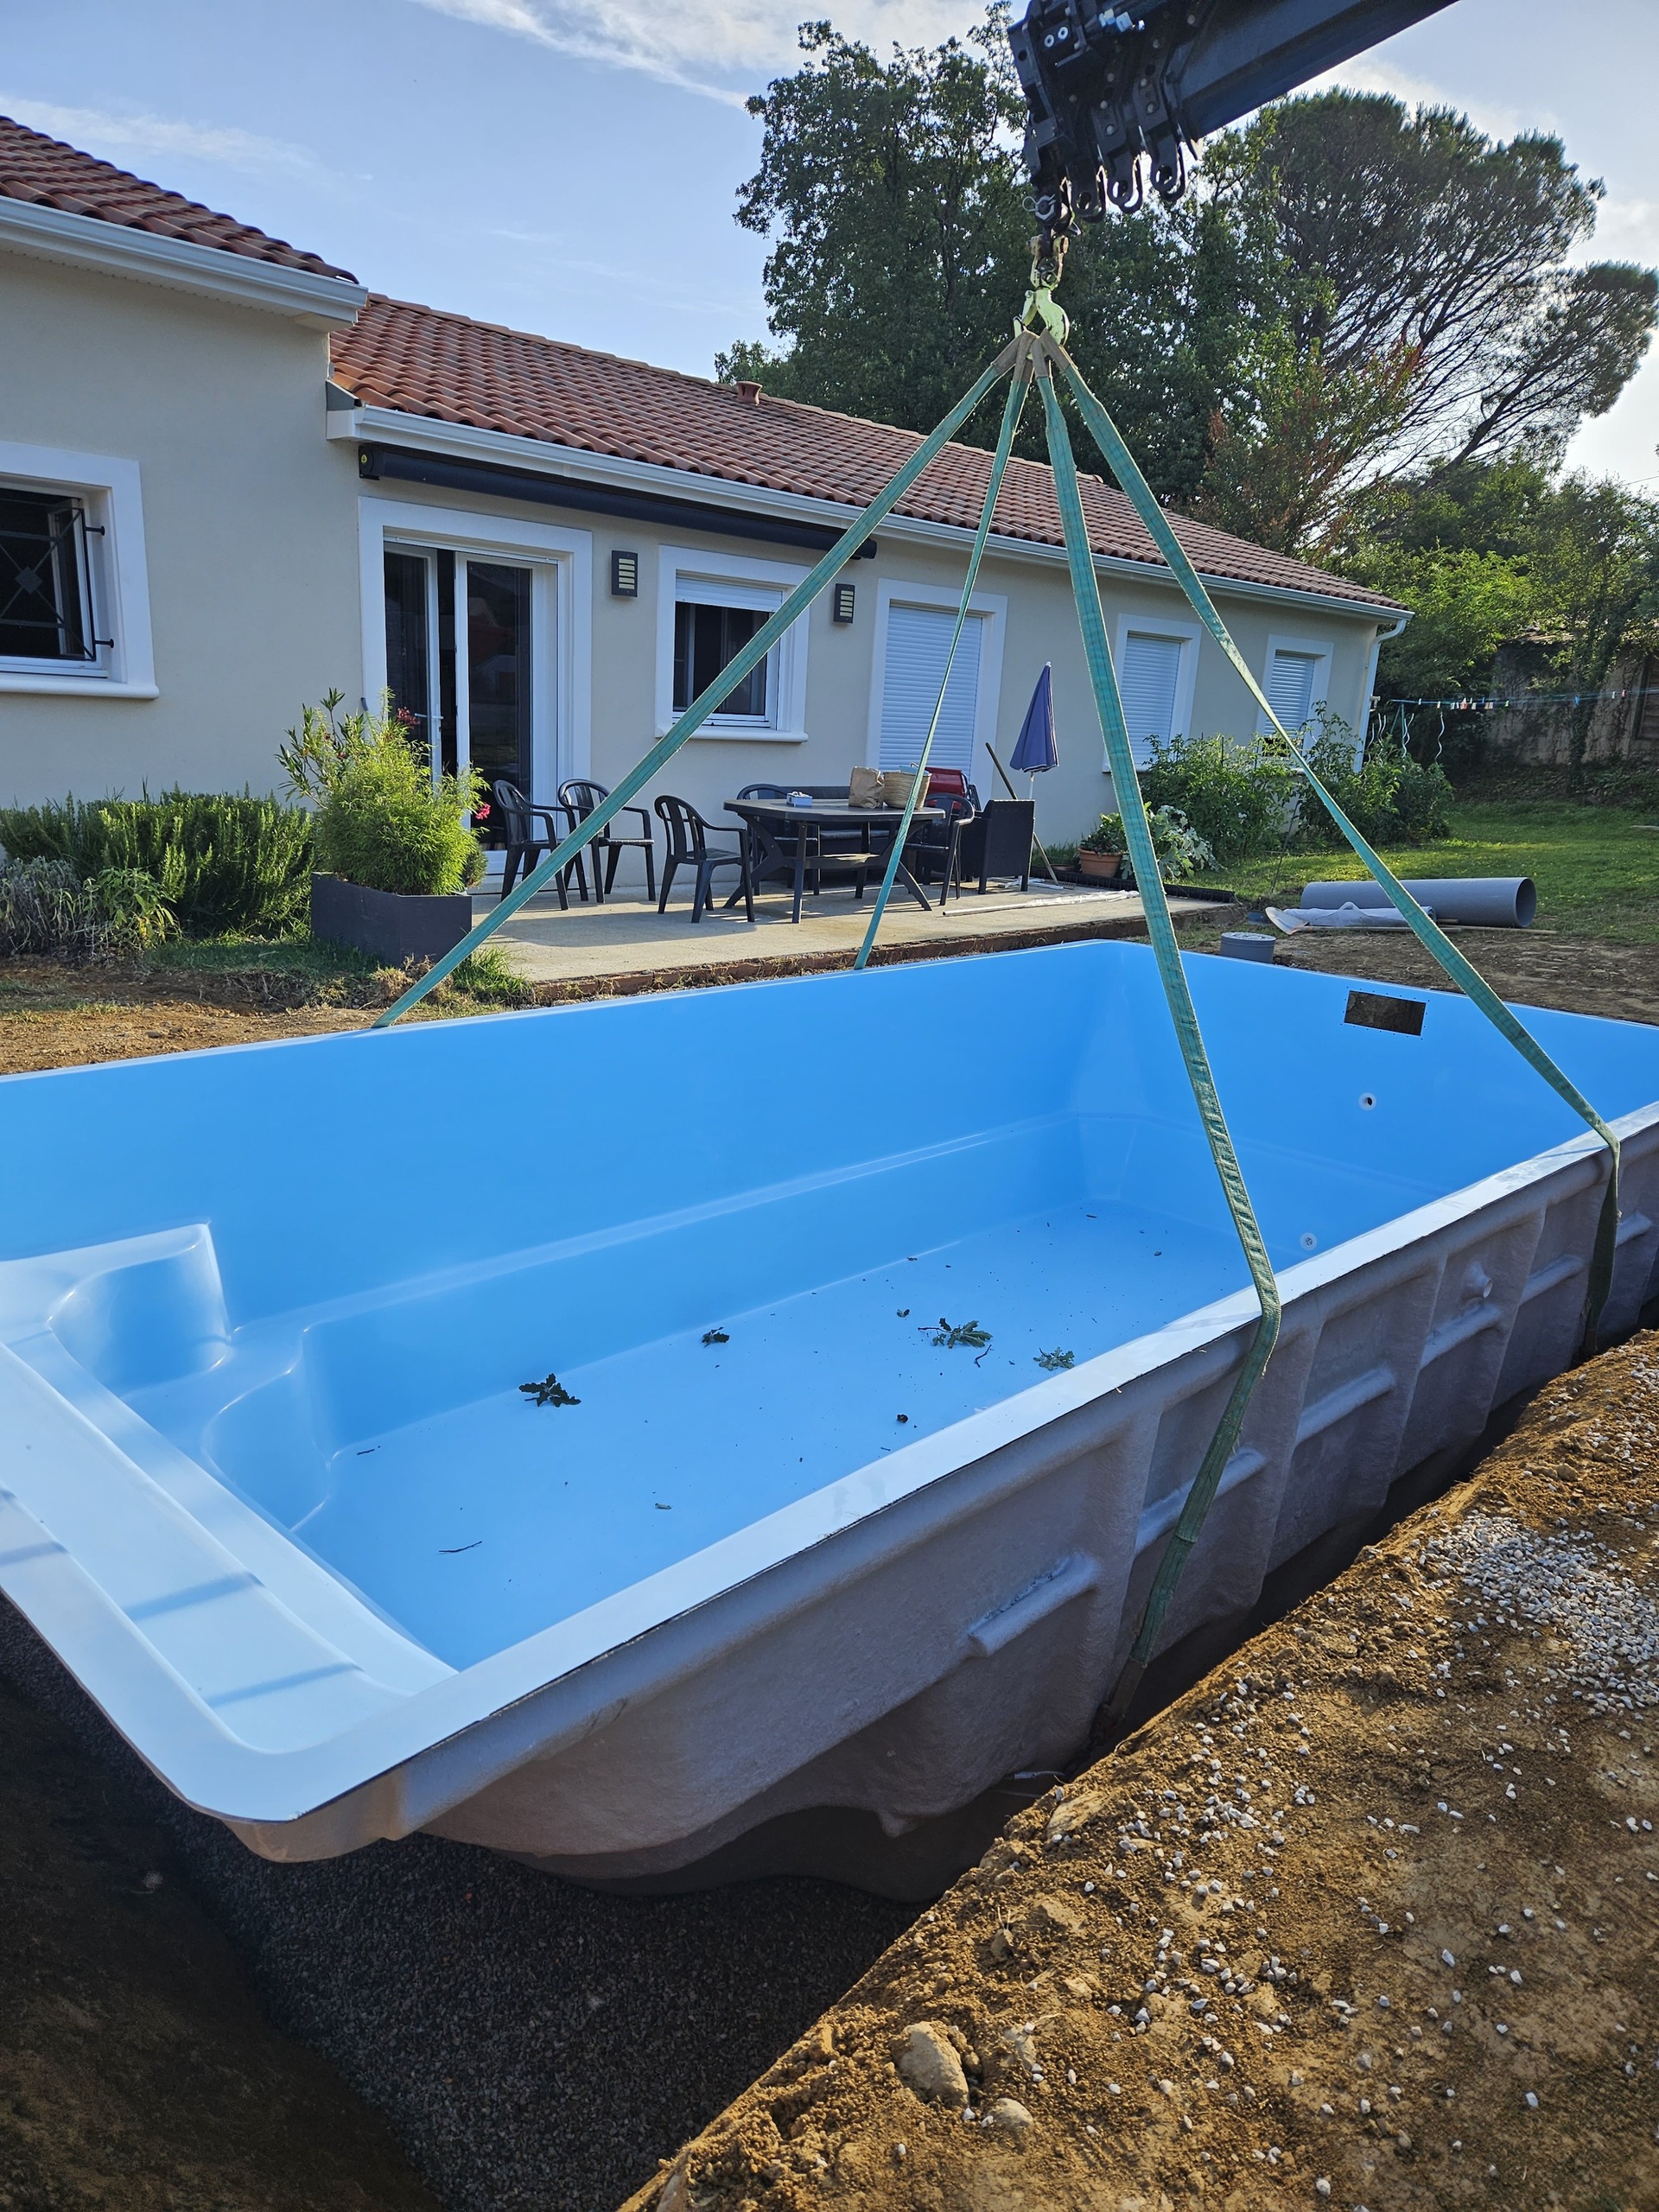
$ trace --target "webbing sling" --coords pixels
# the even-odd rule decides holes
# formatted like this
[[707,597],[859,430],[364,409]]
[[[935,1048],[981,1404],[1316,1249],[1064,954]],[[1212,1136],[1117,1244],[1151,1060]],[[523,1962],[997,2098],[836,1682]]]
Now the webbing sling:
[[1347,841],[1437,963],[1607,1147],[1611,1166],[1596,1230],[1587,1285],[1580,1357],[1592,1357],[1598,1348],[1599,1321],[1611,1285],[1619,1219],[1620,1141],[1611,1128],[1382,861],[1315,772],[1283,726],[1211,600],[1210,595],[1109,415],[1061,346],[1046,336],[1038,343],[1065,375],[1085,423],[1200,620],[1244,682],[1256,703]]
[[1199,1117],[1260,1305],[1260,1319],[1153,1580],[1130,1656],[1101,1717],[1109,1726],[1122,1719],[1148,1665],[1165,1614],[1238,1438],[1245,1411],[1276,1343],[1281,1315],[1278,1287],[1221,1105],[1186,979],[1138,780],[1109,648],[1068,431],[1046,358],[1037,369],[1065,543],[1089,671],[1126,839],[1157,966]]
[[588,816],[457,944],[441,957],[369,1027],[385,1028],[415,1007],[529,900],[549,884],[690,739],[727,696],[765,658],[915,482],[1016,359],[1021,343],[1016,339],[988,368],[849,529],[715,679]]
[[931,749],[944,709],[954,660],[970,610],[973,594],[1031,376],[1031,341],[1021,333],[1014,340],[1014,365],[980,522],[975,537],[934,710],[927,729],[912,784],[890,846],[882,879],[867,931],[853,965],[855,971],[863,970],[874,949],[920,795],[925,788]]

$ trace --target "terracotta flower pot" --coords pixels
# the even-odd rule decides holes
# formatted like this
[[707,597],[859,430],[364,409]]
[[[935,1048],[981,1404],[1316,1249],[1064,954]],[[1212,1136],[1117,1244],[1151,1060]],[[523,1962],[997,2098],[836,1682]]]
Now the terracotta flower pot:
[[1114,880],[1119,874],[1122,856],[1119,853],[1084,850],[1078,854],[1078,868],[1084,876],[1101,880]]

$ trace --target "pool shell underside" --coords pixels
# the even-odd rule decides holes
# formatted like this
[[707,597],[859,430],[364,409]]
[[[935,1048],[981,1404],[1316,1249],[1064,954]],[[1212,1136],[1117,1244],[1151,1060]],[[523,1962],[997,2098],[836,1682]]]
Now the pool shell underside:
[[[1147,950],[1101,943],[17,1077],[0,1084],[0,1120],[29,1170],[0,1200],[0,1376],[23,1448],[0,1505],[3,1584],[165,1780],[273,1855],[302,1856],[427,1824],[589,1872],[697,1850],[799,1802],[862,1804],[894,1828],[951,1808],[995,1777],[963,1736],[977,1710],[999,1772],[1059,1757],[1085,1728],[1223,1396],[1255,1306]],[[1605,1157],[1570,1110],[1466,1003],[1423,993],[1421,1036],[1352,1020],[1346,981],[1192,957],[1187,969],[1227,1113],[1287,1305],[1286,1333],[1168,1629],[1182,1634],[1417,1459],[1477,1432],[1495,1397],[1568,1361]],[[1532,1013],[1528,1022],[1605,1114],[1630,1117],[1618,1305],[1640,1306],[1659,1246],[1648,1204],[1659,1034],[1639,1026]],[[642,1815],[642,1763],[667,1758],[671,1779]],[[761,1681],[779,1711],[741,1744]]]

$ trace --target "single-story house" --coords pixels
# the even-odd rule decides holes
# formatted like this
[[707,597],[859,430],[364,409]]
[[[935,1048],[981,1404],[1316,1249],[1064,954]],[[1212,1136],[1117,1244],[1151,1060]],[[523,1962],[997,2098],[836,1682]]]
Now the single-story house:
[[[443,760],[510,778],[543,800],[575,775],[613,784],[709,680],[914,448],[914,434],[370,294],[344,270],[15,123],[0,118],[0,792],[11,802],[162,788],[276,788],[276,747],[303,702],[337,688],[353,703],[389,690]],[[910,763],[931,713],[989,456],[959,445],[945,451],[858,559],[668,769],[662,780],[710,812],[750,781],[835,783],[855,766]],[[1076,837],[1110,803],[1046,467],[1016,461],[1009,470],[934,751],[990,794],[1043,664],[1052,662],[1061,766],[1038,784],[1039,832]],[[1343,579],[1184,519],[1175,525],[1287,724],[1300,723],[1319,702],[1362,724],[1379,643],[1402,611]],[[1109,629],[1135,741],[1255,726],[1249,694],[1205,637],[1122,495],[1095,478],[1084,488]]]

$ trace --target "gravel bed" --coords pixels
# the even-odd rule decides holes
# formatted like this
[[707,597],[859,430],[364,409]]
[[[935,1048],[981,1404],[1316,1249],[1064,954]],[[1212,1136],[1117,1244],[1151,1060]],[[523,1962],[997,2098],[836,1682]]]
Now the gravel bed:
[[219,1825],[185,1808],[127,1751],[16,1612],[0,1599],[0,1669],[35,1703],[54,1713],[105,1771],[113,1817],[143,1817],[167,1835],[177,1874],[232,1936],[273,2020],[321,2053],[381,2114],[448,2212],[607,2212],[852,1983],[912,1917],[914,1909],[816,1881],[765,1882],[679,1897],[639,1900],[589,1893],[493,1853],[422,1835],[314,1865],[279,1866],[253,1857]]

